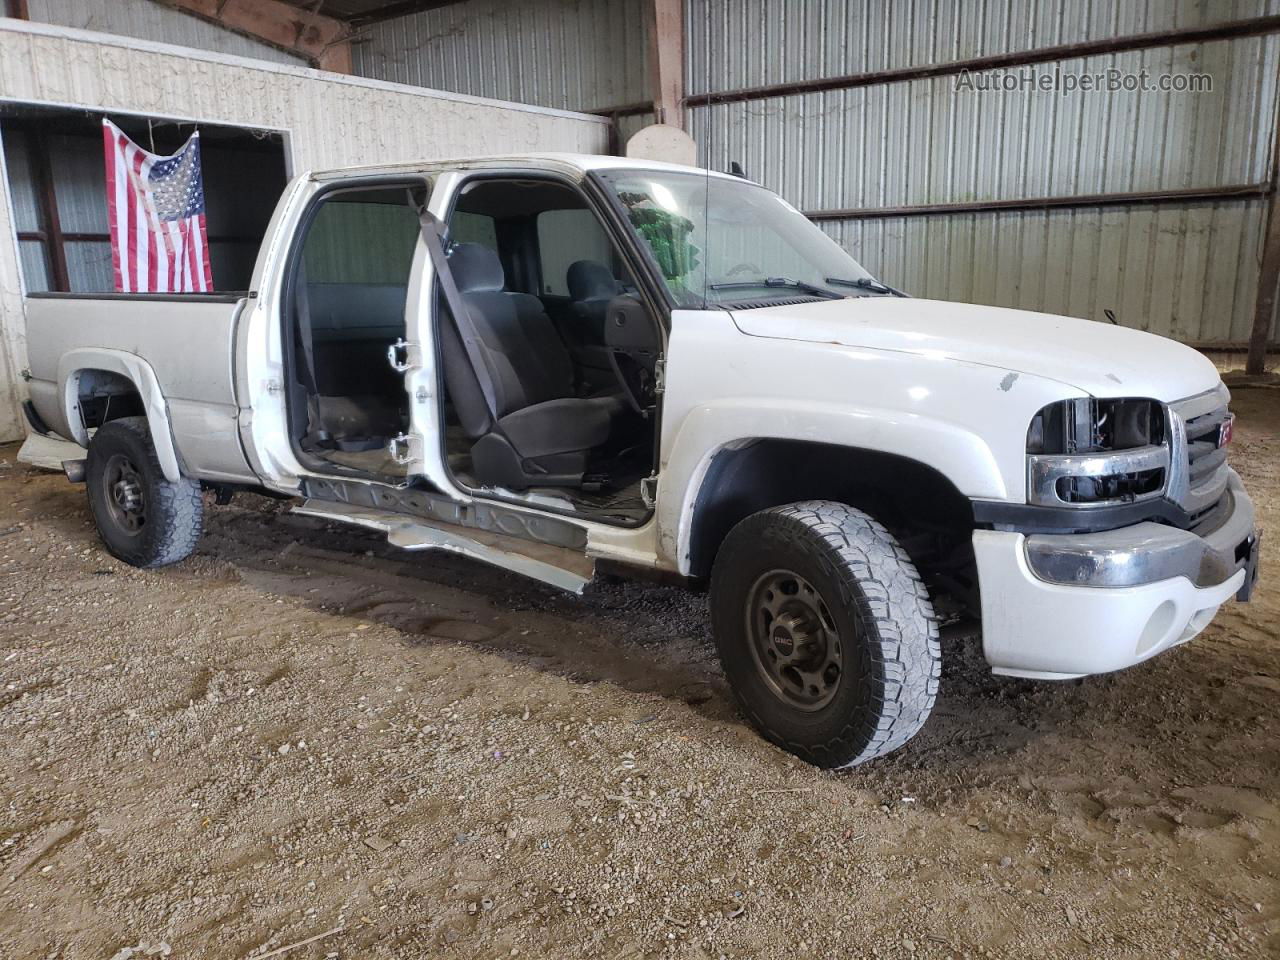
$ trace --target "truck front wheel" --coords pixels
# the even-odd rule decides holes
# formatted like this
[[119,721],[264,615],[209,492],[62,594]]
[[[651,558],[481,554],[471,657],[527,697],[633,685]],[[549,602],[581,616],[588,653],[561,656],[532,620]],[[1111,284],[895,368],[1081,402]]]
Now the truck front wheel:
[[932,606],[916,568],[891,533],[865,513],[834,501],[805,501],[758,512],[735,525],[719,549],[712,574],[711,601],[714,636],[725,673],[743,712],[767,739],[810,762],[827,768],[857,765],[901,747],[921,729],[935,702],[940,674],[940,648]]
[[96,431],[88,448],[86,480],[90,509],[100,536],[111,555],[136,567],[157,567],[175,563],[187,557],[194,549],[202,532],[203,503],[198,482],[182,476],[178,481],[167,481],[158,460],[145,417],[130,417],[110,421]]

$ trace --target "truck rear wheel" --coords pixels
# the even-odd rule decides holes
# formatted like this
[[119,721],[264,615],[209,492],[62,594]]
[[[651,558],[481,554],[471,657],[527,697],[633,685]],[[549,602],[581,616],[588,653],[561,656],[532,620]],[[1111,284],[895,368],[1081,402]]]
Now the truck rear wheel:
[[901,546],[881,524],[857,509],[831,501],[805,501],[762,511],[736,524],[720,547],[712,574],[711,603],[715,639],[726,676],[743,712],[768,740],[812,763],[828,768],[856,765],[898,749],[921,729],[935,702],[940,674],[940,649],[933,609],[919,574]]
[[133,566],[148,568],[176,563],[194,551],[202,530],[203,503],[198,482],[182,476],[177,482],[164,478],[145,417],[131,417],[110,421],[96,431],[88,448],[86,480],[90,510],[101,538],[112,555]]

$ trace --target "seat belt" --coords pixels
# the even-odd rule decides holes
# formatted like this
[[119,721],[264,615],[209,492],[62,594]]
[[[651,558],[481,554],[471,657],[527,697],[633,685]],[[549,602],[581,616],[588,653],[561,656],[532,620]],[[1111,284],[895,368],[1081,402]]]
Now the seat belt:
[[301,264],[295,278],[295,296],[296,326],[303,356],[301,370],[307,397],[307,431],[300,441],[304,447],[331,444],[331,435],[324,429],[319,404],[319,394],[315,366],[313,338],[305,269]]
[[491,430],[506,438],[498,423],[499,415],[496,390],[482,351],[482,341],[453,278],[445,251],[445,225],[423,204],[416,204],[422,233],[445,299],[454,321],[455,327],[474,372],[491,419]]
[[529,472],[545,473],[546,469],[524,459],[500,425],[496,390],[482,351],[482,340],[454,280],[445,250],[446,226],[427,208],[426,201],[419,203],[410,189],[409,194],[410,204],[417,209],[422,233],[437,276],[457,332],[473,369],[491,419],[490,432],[504,440],[519,459],[523,469]]

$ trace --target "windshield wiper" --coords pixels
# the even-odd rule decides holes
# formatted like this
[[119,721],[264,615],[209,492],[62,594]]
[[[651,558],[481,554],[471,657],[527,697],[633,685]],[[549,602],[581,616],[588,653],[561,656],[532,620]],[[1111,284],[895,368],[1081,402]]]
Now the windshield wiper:
[[855,280],[827,277],[824,282],[831,284],[867,290],[878,293],[885,293],[900,297],[909,297],[906,293],[881,282],[868,277],[859,278]]
[[830,284],[872,291],[878,293],[885,293],[905,297],[906,294],[869,277],[865,277],[852,280],[842,278],[828,277],[823,280]]
[[843,299],[844,295],[812,284],[786,277],[766,277],[759,280],[710,284],[710,289],[717,290],[747,289],[754,288],[785,288],[798,290],[813,295],[829,299]]

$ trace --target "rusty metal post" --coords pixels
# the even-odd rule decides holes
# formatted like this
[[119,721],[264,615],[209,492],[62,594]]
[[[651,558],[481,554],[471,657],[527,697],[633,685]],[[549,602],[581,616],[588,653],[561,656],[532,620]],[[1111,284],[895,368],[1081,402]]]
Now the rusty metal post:
[[1268,203],[1266,229],[1260,266],[1253,325],[1251,333],[1246,368],[1246,373],[1256,375],[1264,373],[1266,357],[1277,300],[1277,287],[1280,283],[1280,69],[1277,73],[1275,116],[1272,129],[1270,167],[1270,198]]

